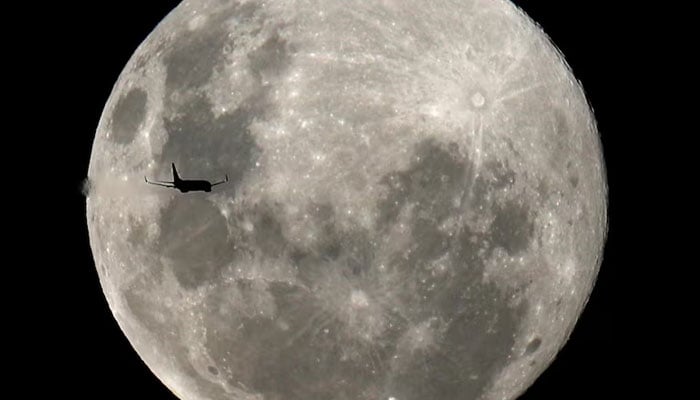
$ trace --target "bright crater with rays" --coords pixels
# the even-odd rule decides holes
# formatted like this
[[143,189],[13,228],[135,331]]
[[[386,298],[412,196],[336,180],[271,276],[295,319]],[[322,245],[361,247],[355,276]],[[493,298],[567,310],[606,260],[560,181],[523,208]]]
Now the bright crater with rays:
[[[310,0],[232,1],[196,0],[181,2],[139,47],[115,85],[97,130],[89,169],[88,222],[92,249],[103,290],[118,323],[144,362],[176,395],[185,400],[495,400],[516,398],[540,375],[566,341],[590,293],[598,270],[606,232],[606,192],[603,159],[594,119],[581,88],[557,50],[539,28],[511,3],[503,0],[368,1]],[[173,161],[184,178],[231,177],[211,193],[182,193],[144,184],[143,175],[166,181]]]

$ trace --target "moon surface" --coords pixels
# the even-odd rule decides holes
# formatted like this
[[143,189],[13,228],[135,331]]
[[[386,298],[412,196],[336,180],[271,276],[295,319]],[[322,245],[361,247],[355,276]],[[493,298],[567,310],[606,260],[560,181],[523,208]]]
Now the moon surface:
[[[594,117],[582,90],[561,55],[536,24],[506,0],[284,0],[254,1],[186,0],[173,10],[141,45],[124,69],[107,103],[96,134],[88,173],[87,216],[92,250],[103,290],[114,316],[138,354],[158,378],[183,400],[497,400],[516,398],[541,374],[564,344],[588,298],[600,265],[607,224],[604,164]],[[217,180],[227,173],[231,181],[207,193],[184,193],[144,184],[143,177],[169,181],[172,161],[184,178]]]

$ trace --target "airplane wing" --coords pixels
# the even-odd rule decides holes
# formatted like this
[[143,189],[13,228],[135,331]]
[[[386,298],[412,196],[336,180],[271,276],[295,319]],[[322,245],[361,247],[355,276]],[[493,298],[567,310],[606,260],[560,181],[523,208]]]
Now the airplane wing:
[[229,179],[227,173],[224,180],[216,182],[211,184],[212,187],[228,182]]
[[174,188],[175,187],[174,182],[154,181],[150,181],[146,178],[148,177],[144,177],[146,183],[150,184],[155,185],[166,187]]

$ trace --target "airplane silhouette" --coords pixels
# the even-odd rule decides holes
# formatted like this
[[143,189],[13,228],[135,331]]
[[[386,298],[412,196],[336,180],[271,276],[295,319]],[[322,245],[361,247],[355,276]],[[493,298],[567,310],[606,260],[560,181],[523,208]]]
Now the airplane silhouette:
[[195,180],[181,179],[177,171],[174,163],[171,163],[172,168],[173,180],[172,182],[162,181],[149,181],[147,177],[144,177],[146,183],[165,187],[178,189],[180,192],[185,193],[193,191],[198,191],[211,192],[212,187],[228,182],[228,175],[225,176],[225,180],[213,183],[205,180]]

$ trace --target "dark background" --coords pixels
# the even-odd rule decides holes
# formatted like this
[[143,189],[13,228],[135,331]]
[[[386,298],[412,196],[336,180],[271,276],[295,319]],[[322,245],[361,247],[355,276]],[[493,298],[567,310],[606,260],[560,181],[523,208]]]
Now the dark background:
[[[33,329],[19,333],[35,343],[36,354],[28,361],[30,369],[41,365],[47,379],[29,386],[30,391],[47,391],[57,398],[120,399],[176,399],[143,364],[118,327],[107,306],[99,284],[88,241],[82,182],[86,175],[93,138],[104,105],[119,74],[133,51],[178,1],[124,0],[60,4],[43,8],[43,32],[29,51],[41,51],[40,62],[51,65],[42,74],[51,81],[51,89],[33,93],[54,107],[28,123],[41,127],[46,158],[35,167],[38,175],[51,177],[39,187],[57,194],[47,205],[45,198],[22,201],[30,207],[47,210],[41,217],[44,249],[31,255],[45,270],[40,280],[48,287],[40,289],[49,296],[41,306],[22,300],[37,311],[28,318]],[[638,67],[645,60],[643,32],[637,25],[640,6],[634,3],[585,0],[514,1],[538,22],[561,50],[578,78],[582,82],[596,115],[603,144],[608,175],[610,229],[601,272],[591,298],[571,338],[557,358],[520,400],[637,398],[630,394],[648,386],[640,371],[648,368],[636,355],[646,344],[641,334],[649,327],[639,321],[638,278],[645,262],[638,255],[645,242],[636,240],[645,228],[637,222],[640,207],[634,189],[640,182],[640,172],[652,174],[653,166],[634,162],[638,143],[645,143],[648,127],[632,122],[648,111],[631,105],[645,96],[635,88],[643,74]],[[36,233],[20,231],[17,236],[35,238]]]

